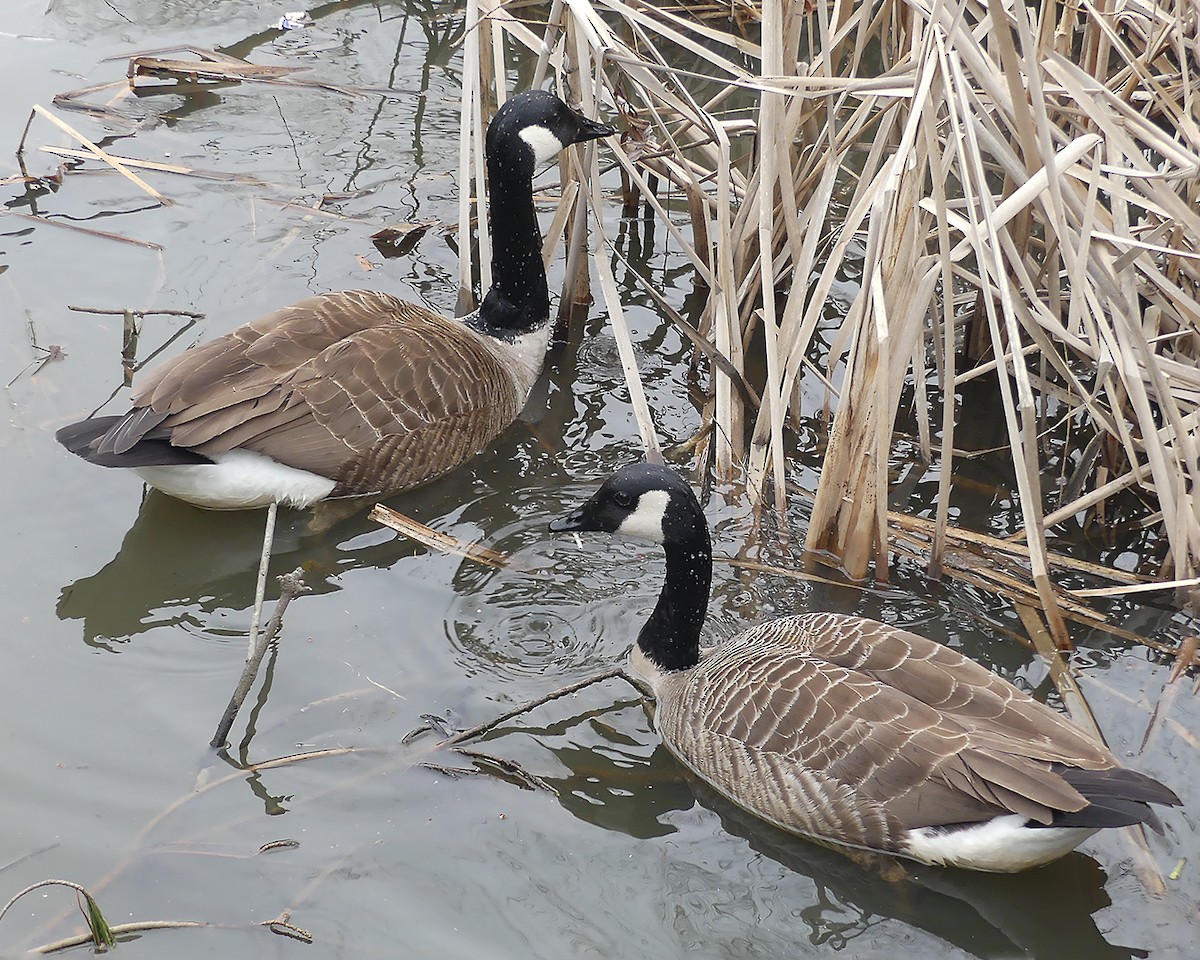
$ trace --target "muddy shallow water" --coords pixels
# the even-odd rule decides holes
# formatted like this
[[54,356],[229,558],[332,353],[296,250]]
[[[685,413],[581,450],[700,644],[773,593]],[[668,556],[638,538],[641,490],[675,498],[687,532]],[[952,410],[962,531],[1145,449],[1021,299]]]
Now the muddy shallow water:
[[[420,219],[456,220],[460,11],[441,3],[330,3],[314,9],[316,27],[298,36],[269,29],[285,10],[242,0],[215,2],[8,0],[0,32],[2,178],[18,173],[13,155],[30,107],[61,92],[122,79],[128,53],[187,45],[222,48],[256,62],[309,65],[312,80],[389,92],[351,98],[311,89],[246,85],[120,98],[103,119],[64,109],[62,118],[118,154],[255,178],[259,183],[146,174],[175,203],[160,208],[128,181],[90,162],[52,189],[5,182],[4,207],[156,244],[161,250],[0,216],[0,375],[8,385],[0,440],[6,543],[0,566],[4,652],[0,667],[0,900],[47,876],[92,887],[111,920],[203,920],[212,928],[150,932],[120,947],[123,955],[223,956],[650,957],[916,956],[1172,957],[1199,935],[1197,708],[1188,686],[1169,705],[1169,723],[1141,743],[1170,667],[1144,648],[1099,631],[1079,635],[1084,691],[1117,756],[1171,784],[1187,801],[1149,846],[1164,874],[1191,858],[1160,899],[1147,895],[1120,835],[1096,837],[1068,859],[1017,878],[920,868],[899,879],[751,822],[691,782],[656,740],[641,700],[620,681],[597,685],[501,726],[480,748],[517,762],[553,789],[529,790],[503,776],[461,777],[410,767],[419,746],[396,746],[429,713],[463,727],[616,662],[652,604],[661,568],[651,552],[593,539],[551,539],[545,524],[640,450],[614,343],[596,306],[552,359],[523,419],[488,452],[436,486],[391,499],[392,506],[442,530],[513,554],[536,573],[486,570],[398,539],[359,514],[314,532],[305,514],[281,513],[272,574],[302,566],[312,591],[291,605],[281,646],[235,726],[227,759],[206,748],[243,664],[264,513],[210,514],[144,491],[136,478],[75,461],[52,441],[56,426],[122,402],[121,317],[68,311],[68,306],[194,310],[204,318],[147,317],[135,360],[173,354],[274,307],[322,290],[366,286],[453,310],[457,253],[436,228],[409,255],[384,261],[367,238],[384,224]],[[884,590],[748,576],[719,563],[710,629],[718,638],[757,618],[809,605],[889,619],[952,643],[1043,697],[1054,691],[1039,660],[1005,633],[1020,626],[1004,605],[899,564]],[[686,440],[699,420],[687,399],[686,350],[616,267],[664,444]],[[692,292],[690,276],[658,230],[619,221],[616,202],[605,215],[624,252],[678,305]],[[58,938],[78,924],[68,893],[37,891],[0,922],[0,955]],[[708,509],[719,553],[737,554],[752,528],[744,502],[716,497]],[[1122,626],[1171,643],[1193,626],[1168,609],[1113,607]],[[26,147],[30,173],[50,174],[60,161],[36,149],[68,141],[44,119],[35,120]],[[1002,530],[1014,513],[1002,496],[980,495],[963,502],[979,525]],[[335,756],[248,772],[244,764],[320,748],[353,748]],[[315,941],[307,947],[256,925],[286,911]],[[820,456],[805,447],[792,467],[797,486],[813,488]],[[328,208],[348,219],[311,217],[291,206],[346,193]],[[792,520],[802,525],[808,504],[796,495]],[[299,844],[257,853],[280,838]]]

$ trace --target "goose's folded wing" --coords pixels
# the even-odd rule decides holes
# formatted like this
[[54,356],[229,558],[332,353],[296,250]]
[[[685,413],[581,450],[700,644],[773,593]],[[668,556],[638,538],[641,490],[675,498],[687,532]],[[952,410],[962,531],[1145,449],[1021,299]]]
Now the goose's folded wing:
[[915,634],[879,622],[836,614],[814,613],[786,619],[797,626],[792,636],[811,638],[811,656],[845,668],[925,703],[971,732],[972,744],[992,751],[1011,752],[1088,769],[1102,769],[1118,764],[1110,752],[1061,714],[1024,693],[978,663],[945,646]]
[[752,656],[745,655],[756,639],[751,636],[727,650],[719,651],[677,682],[685,686],[660,701],[660,728],[677,753],[703,777],[728,795],[783,826],[876,849],[897,849],[906,830],[916,827],[972,822],[1011,812],[1048,824],[1056,810],[1078,810],[1087,802],[1049,763],[1038,758],[976,742],[973,729],[903,691],[824,660],[799,655],[786,644],[759,643]]
[[404,322],[381,325],[346,336],[297,368],[266,392],[197,413],[197,407],[163,419],[160,429],[170,430],[171,443],[212,455],[238,447],[261,453],[288,465],[338,480],[338,494],[365,493],[406,488],[440,475],[474,455],[517,416],[522,401],[503,367],[477,334],[461,324],[438,316],[412,313]]
[[[343,493],[408,488],[441,475],[478,453],[517,417],[524,402],[507,371],[484,341],[470,329],[439,317],[415,319],[398,330],[371,330],[340,343],[291,377],[286,385],[302,398],[312,422],[341,444],[342,454],[335,470],[330,462],[319,472],[337,479]],[[281,431],[252,438],[243,444],[289,464],[311,470],[315,467],[297,464],[291,450],[296,438]]]
[[307,298],[265,315],[221,337],[206,342],[155,368],[144,377],[133,397],[135,406],[153,406],[171,415],[186,407],[215,403],[223,394],[233,395],[262,382],[276,382],[337,343],[357,333],[391,323],[403,323],[412,316],[433,315],[425,309],[389,295],[368,291],[341,291]]
[[[252,404],[267,395],[295,370],[345,338],[381,324],[401,322],[412,313],[429,314],[424,309],[391,296],[367,291],[346,291],[311,297],[266,315],[160,364],[142,376],[132,399],[132,409],[101,438],[97,447],[101,453],[123,454],[143,438],[168,439],[182,447],[172,434],[174,427],[203,418],[231,406]],[[260,415],[280,407],[282,399],[262,401],[269,410],[244,407]]]
[[326,295],[301,302],[185,353],[139,392],[135,407],[104,439],[128,447],[143,437],[168,439],[171,444],[212,456],[238,447],[267,455],[283,463],[338,480],[338,494],[375,492],[412,486],[439,475],[465,461],[516,418],[522,403],[507,372],[478,334],[462,324],[386,295],[359,291]]

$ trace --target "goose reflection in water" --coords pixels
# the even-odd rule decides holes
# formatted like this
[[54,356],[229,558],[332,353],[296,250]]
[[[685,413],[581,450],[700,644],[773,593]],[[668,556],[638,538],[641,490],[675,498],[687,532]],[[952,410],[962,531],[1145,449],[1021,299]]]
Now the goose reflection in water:
[[[116,555],[96,573],[63,586],[56,608],[58,618],[83,620],[83,642],[109,650],[161,625],[189,625],[197,630],[213,631],[216,613],[247,611],[252,608],[263,542],[265,511],[234,513],[201,510],[153,490],[145,498]],[[329,529],[312,529],[309,514],[281,509],[277,518],[269,574],[272,578],[303,565],[311,592],[321,594],[340,589],[336,577],[350,567],[386,567],[416,548],[412,544],[384,534],[380,542],[343,549],[344,541],[380,528],[361,512]]]

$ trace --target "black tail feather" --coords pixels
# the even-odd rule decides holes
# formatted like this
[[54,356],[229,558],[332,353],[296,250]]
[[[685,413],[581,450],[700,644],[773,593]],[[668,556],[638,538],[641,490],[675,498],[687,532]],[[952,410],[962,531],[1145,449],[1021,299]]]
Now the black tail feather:
[[1181,801],[1173,791],[1153,778],[1129,769],[1086,770],[1067,767],[1057,767],[1056,772],[1088,800],[1088,806],[1077,812],[1057,812],[1051,825],[1058,827],[1107,828],[1144,823],[1157,833],[1162,833],[1162,826],[1149,803],[1171,806],[1180,805]]
[[56,439],[70,452],[100,466],[125,468],[144,466],[206,464],[214,461],[190,449],[172,446],[165,438],[144,438],[122,453],[98,452],[101,441],[111,429],[126,418],[118,416],[107,416],[88,419],[65,426],[57,431]]

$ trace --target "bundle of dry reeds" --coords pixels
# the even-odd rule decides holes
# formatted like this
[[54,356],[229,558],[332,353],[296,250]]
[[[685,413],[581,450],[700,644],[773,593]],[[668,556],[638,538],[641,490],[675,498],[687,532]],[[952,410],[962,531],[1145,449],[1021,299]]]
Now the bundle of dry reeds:
[[[1047,568],[1046,531],[1131,487],[1152,501],[1171,550],[1160,575],[1185,581],[1200,572],[1200,367],[1200,54],[1197,7],[1186,0],[1118,0],[1029,6],[1004,0],[899,0],[740,4],[722,21],[708,7],[656,6],[636,0],[554,0],[550,11],[469,0],[463,182],[470,176],[484,104],[505,90],[506,42],[536,54],[535,84],[552,71],[587,111],[597,99],[622,116],[621,168],[631,201],[652,207],[712,294],[695,340],[711,362],[711,456],[720,477],[743,473],[756,497],[770,488],[783,506],[788,426],[800,415],[800,378],[823,382],[834,417],[806,546],[834,553],[852,576],[887,576],[887,468],[902,389],[910,384],[922,452],[940,467],[940,491],[930,545],[930,566],[939,570],[946,545],[955,457],[956,389],[971,379],[993,375],[1015,468],[1030,572],[1056,638],[1064,629]],[[1064,424],[1091,437],[1056,503],[1039,473],[1038,434]],[[605,256],[594,257],[648,449],[656,443]],[[860,280],[828,348],[815,349],[814,332],[830,323],[829,292],[850,277]],[[665,181],[688,200],[690,231],[667,213],[654,186]],[[578,231],[586,192],[600,212],[595,176],[586,191],[571,187]],[[765,368],[765,383],[747,384],[745,370]],[[592,247],[605,242],[600,216]]]

